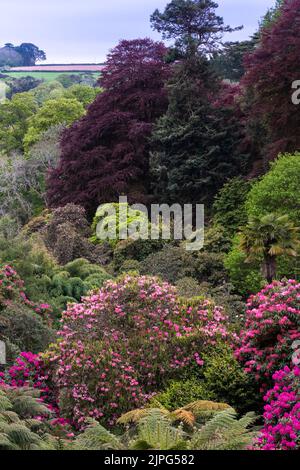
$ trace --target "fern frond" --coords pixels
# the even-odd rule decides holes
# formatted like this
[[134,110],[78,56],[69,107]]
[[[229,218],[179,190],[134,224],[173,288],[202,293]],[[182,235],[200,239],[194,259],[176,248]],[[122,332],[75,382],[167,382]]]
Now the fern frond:
[[39,437],[23,425],[19,424],[13,424],[6,430],[6,434],[10,440],[15,444],[22,450],[27,450],[31,448],[31,445],[36,444],[40,441]]
[[179,421],[183,423],[188,426],[193,427],[195,423],[196,419],[194,414],[190,411],[186,410],[182,408],[174,411],[175,412],[171,412],[169,416],[172,421]]
[[9,440],[8,436],[2,433],[0,433],[0,450],[19,450],[19,447],[15,444]]
[[20,416],[24,418],[40,415],[49,416],[51,413],[49,409],[41,402],[40,402],[35,398],[33,396],[23,395],[12,400],[13,404],[13,408],[16,413]]
[[182,408],[184,410],[190,411],[196,415],[199,413],[209,411],[222,411],[230,408],[229,404],[223,403],[219,403],[210,401],[202,400],[198,400],[187,405]]
[[198,450],[241,450],[246,448],[251,443],[254,436],[254,433],[248,429],[248,426],[252,425],[255,419],[254,414],[250,413],[239,420],[237,420],[237,414],[235,410],[231,408],[228,408],[218,413],[194,434],[189,444],[191,449]]
[[7,396],[4,391],[0,390],[0,412],[10,410],[12,409],[12,404],[8,397]]
[[180,442],[184,441],[185,433],[179,428],[173,427],[169,419],[159,409],[154,409],[141,419],[138,425],[138,441],[148,442],[148,449],[169,450],[178,446]]
[[13,411],[2,411],[0,415],[0,420],[4,421],[5,422],[10,424],[12,423],[16,423],[20,422],[20,419],[17,414]]
[[76,438],[72,447],[76,450],[123,450],[124,448],[119,438],[107,430],[105,428],[95,421],[93,421],[86,429],[83,433]]
[[122,415],[117,421],[118,424],[121,424],[126,425],[130,423],[137,423],[142,418],[146,416],[149,412],[149,410],[144,408],[145,409],[139,409],[133,410]]

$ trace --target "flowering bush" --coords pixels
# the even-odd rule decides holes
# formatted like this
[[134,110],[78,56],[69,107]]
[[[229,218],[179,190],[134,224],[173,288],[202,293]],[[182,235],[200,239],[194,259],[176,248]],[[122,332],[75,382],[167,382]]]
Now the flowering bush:
[[300,339],[300,284],[293,280],[279,282],[277,281],[269,285],[258,294],[250,298],[248,303],[247,318],[245,329],[241,333],[241,345],[236,351],[236,357],[245,365],[245,371],[254,375],[255,379],[261,383],[262,390],[266,390],[268,384],[271,380],[273,373],[287,365],[290,365],[293,352],[292,345],[295,340]]
[[49,375],[47,374],[44,362],[40,355],[29,352],[22,352],[13,365],[3,373],[0,373],[0,383],[5,383],[10,386],[15,387],[24,387],[29,386],[41,390],[41,399],[50,405],[55,405],[55,399],[49,385]]
[[[47,366],[41,354],[34,354],[30,352],[22,352],[15,362],[13,366],[8,369],[4,372],[0,372],[0,387],[19,388],[27,387],[36,389],[40,391],[39,400],[51,411],[51,419],[49,423],[51,426],[51,433],[61,437],[70,437],[70,432],[72,429],[70,421],[60,416],[60,412],[57,400],[56,392],[52,382],[51,377],[47,370]],[[47,421],[49,418],[49,414],[34,417],[41,421]]]
[[274,387],[268,391],[264,399],[267,402],[264,415],[265,425],[255,444],[255,447],[264,450],[293,450],[300,449],[300,369],[297,365],[292,369],[286,366],[281,370],[276,372],[273,376],[275,383]]
[[0,267],[0,311],[10,305],[14,302],[19,302],[27,306],[39,314],[43,314],[45,317],[50,311],[50,306],[47,304],[36,305],[28,299],[24,291],[24,283],[19,277],[16,271],[9,265],[4,265],[6,266]]
[[107,423],[112,425],[120,414],[144,404],[168,379],[178,377],[186,367],[200,367],[204,364],[200,354],[206,344],[215,344],[218,339],[232,341],[232,334],[226,329],[227,319],[221,308],[214,306],[210,301],[202,301],[202,305],[182,305],[176,296],[176,290],[170,285],[152,277],[134,277],[127,275],[115,281],[108,281],[102,289],[83,299],[82,304],[70,305],[63,314],[60,334],[62,338],[48,358],[54,369],[54,376],[59,392],[59,400],[62,413],[82,427],[87,417],[102,418]]

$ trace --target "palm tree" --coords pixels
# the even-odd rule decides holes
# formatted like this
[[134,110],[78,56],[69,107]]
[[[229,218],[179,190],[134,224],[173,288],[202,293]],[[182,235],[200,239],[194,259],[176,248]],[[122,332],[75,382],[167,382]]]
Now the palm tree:
[[299,228],[292,223],[287,215],[281,216],[272,213],[261,217],[251,217],[247,225],[241,228],[241,249],[247,254],[247,262],[261,255],[263,256],[263,273],[269,284],[276,278],[277,268],[277,257],[284,255],[297,257],[300,244]]

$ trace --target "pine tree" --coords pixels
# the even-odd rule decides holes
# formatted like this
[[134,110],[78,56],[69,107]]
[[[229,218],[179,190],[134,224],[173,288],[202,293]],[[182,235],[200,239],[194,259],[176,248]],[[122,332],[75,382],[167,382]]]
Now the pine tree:
[[235,30],[229,26],[225,26],[222,18],[216,15],[217,4],[209,0],[172,0],[161,14],[157,9],[151,17],[152,26],[166,39],[175,39],[175,48],[181,51],[181,59],[178,64],[173,66],[173,74],[168,84],[169,104],[167,112],[158,122],[154,130],[152,142],[153,146],[152,171],[154,193],[161,193],[164,199],[172,202],[189,203],[195,202],[211,204],[212,198],[228,179],[240,174],[246,166],[246,157],[238,146],[243,138],[239,118],[234,116],[234,107],[220,104],[220,95],[225,89],[221,81],[215,77],[207,57],[220,47],[223,34]]

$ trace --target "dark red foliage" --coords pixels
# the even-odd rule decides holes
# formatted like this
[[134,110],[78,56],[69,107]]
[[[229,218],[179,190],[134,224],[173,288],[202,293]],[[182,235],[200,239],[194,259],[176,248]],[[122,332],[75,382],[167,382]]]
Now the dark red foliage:
[[274,159],[281,152],[293,152],[300,149],[300,108],[292,103],[292,83],[300,78],[300,62],[299,58],[300,44],[300,0],[285,0],[284,4],[277,20],[271,27],[267,27],[263,30],[260,45],[254,52],[245,59],[246,73],[243,83],[251,97],[251,115],[252,121],[260,120],[266,127],[266,132],[262,133],[263,143],[267,144],[264,150],[267,161]]
[[91,214],[100,203],[114,201],[121,194],[127,195],[130,200],[141,201],[146,190],[149,164],[149,154],[148,139],[151,134],[153,122],[165,112],[167,105],[167,96],[164,85],[169,75],[169,67],[164,60],[166,49],[164,45],[148,39],[140,39],[129,41],[123,41],[110,53],[99,84],[105,90],[88,109],[87,115],[65,131],[61,143],[62,153],[58,168],[51,173],[48,180],[48,200],[50,206],[62,206],[70,202],[83,205]]

